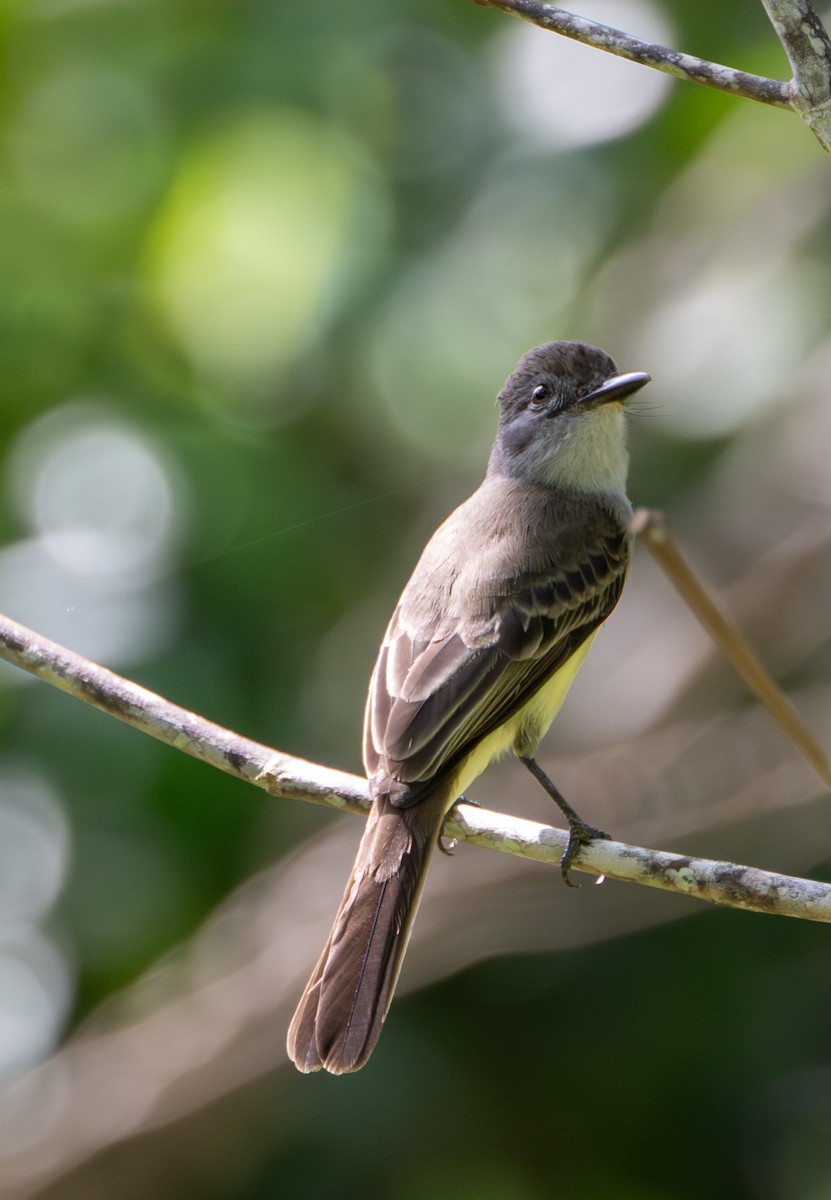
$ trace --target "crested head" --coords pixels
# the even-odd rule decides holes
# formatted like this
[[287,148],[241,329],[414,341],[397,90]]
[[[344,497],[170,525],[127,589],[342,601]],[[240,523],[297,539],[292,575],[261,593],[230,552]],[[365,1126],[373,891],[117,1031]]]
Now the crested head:
[[500,424],[487,473],[508,476],[547,486],[594,492],[624,493],[628,468],[624,406],[624,399],[649,381],[649,376],[641,373],[620,374],[613,359],[600,348],[577,342],[550,342],[525,354],[499,394]]

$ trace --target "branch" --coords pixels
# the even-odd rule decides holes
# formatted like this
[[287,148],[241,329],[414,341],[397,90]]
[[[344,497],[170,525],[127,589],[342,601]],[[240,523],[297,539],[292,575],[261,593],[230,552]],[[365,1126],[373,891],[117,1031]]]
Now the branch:
[[831,789],[831,761],[742,636],[730,625],[681,555],[664,514],[656,510],[637,509],[632,519],[629,530],[637,537],[641,537],[654,557],[711,637],[716,645],[751,691],[784,731],[827,788]]
[[831,39],[813,8],[810,0],[763,0],[764,7],[788,57],[793,73],[789,88],[792,107],[796,109],[826,150],[831,150]]
[[664,46],[643,40],[539,0],[475,0],[480,6],[497,8],[548,30],[676,77],[781,108],[793,108],[793,99],[789,85],[779,81],[751,74],[680,52]]
[[[350,812],[365,813],[369,805],[365,780],[286,755],[236,734],[182,708],[4,617],[0,617],[0,657],[169,745],[241,779],[266,789],[271,796],[305,800]],[[597,841],[582,850],[573,869],[678,893],[721,905],[831,923],[831,885],[762,871],[734,864],[664,853],[611,841]],[[567,842],[567,833],[548,826],[467,805],[457,805],[449,816],[444,829],[449,836],[511,854],[558,865]]]
[[556,33],[682,79],[798,113],[809,127],[825,150],[831,151],[831,41],[809,0],[762,0],[792,66],[794,77],[787,83],[738,70],[643,40],[539,0],[474,0],[484,7],[494,7]]
[[[597,840],[582,849],[573,869],[597,875],[599,882],[606,877],[682,894],[723,906],[831,923],[831,885],[782,875],[736,864],[663,852],[607,840]],[[456,805],[445,823],[445,832],[476,844],[558,866],[567,842],[567,833],[549,827],[465,805]]]
[[297,799],[357,813],[366,813],[369,804],[365,780],[286,755],[232,732],[165,699],[0,615],[0,658],[170,746],[238,778],[261,787],[275,797]]

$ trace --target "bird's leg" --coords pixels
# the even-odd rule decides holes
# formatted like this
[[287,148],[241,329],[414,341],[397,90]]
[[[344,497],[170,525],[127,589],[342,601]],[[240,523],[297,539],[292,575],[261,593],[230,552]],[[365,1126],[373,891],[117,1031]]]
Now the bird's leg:
[[[437,845],[440,852],[448,856],[453,856],[459,839],[453,838],[445,839],[444,835],[440,835]],[[479,802],[460,795],[454,803],[453,808],[458,804],[468,804],[476,807],[480,807]]]
[[581,848],[596,839],[609,839],[610,835],[586,823],[568,803],[534,758],[530,756],[518,756],[523,764],[555,802],[567,819],[569,827],[569,839],[560,863],[563,879],[568,886],[578,886],[569,880],[569,870]]

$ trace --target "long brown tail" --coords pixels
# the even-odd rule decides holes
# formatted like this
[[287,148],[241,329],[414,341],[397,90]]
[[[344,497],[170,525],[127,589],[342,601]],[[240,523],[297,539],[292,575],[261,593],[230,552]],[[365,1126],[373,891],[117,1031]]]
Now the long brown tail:
[[323,1069],[338,1075],[363,1067],[374,1047],[390,1004],[432,852],[436,844],[447,804],[444,794],[434,793],[409,809],[396,809],[380,798],[374,804],[330,937],[316,966],[291,1023],[287,1042],[288,1054],[301,1072]]

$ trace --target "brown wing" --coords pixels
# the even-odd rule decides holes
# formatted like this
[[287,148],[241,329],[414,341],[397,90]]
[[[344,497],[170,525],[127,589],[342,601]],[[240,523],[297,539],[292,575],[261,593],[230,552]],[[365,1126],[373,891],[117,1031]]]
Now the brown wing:
[[454,766],[474,745],[516,713],[613,610],[622,588],[629,557],[628,540],[619,517],[597,502],[577,499],[555,508],[552,501],[541,506],[538,502],[513,505],[509,522],[481,537],[468,505],[457,511],[428,546],[391,620],[372,678],[366,711],[364,755],[367,773],[405,786],[389,790],[396,804],[413,803],[428,784]]

